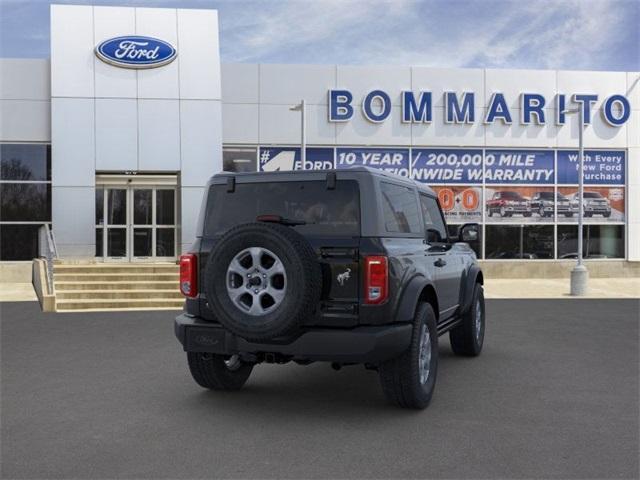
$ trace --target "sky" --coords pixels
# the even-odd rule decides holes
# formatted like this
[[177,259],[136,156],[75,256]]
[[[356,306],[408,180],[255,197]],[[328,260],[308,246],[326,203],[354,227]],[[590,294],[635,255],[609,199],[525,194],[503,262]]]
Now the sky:
[[640,0],[374,0],[136,0],[0,0],[0,57],[45,58],[49,56],[49,3],[195,8],[214,8],[219,10],[221,57],[223,62],[336,64],[373,65],[382,64],[457,67],[598,70],[640,71]]

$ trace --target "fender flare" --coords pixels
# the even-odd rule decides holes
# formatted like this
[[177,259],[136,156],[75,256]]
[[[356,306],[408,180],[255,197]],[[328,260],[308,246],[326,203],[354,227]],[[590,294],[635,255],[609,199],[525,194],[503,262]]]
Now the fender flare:
[[463,314],[467,312],[471,306],[474,287],[476,283],[483,284],[483,275],[481,269],[478,265],[472,265],[462,278],[461,287],[461,291],[460,314]]
[[[435,293],[435,287],[428,279],[422,276],[417,276],[412,278],[408,284],[404,289],[397,307],[395,317],[397,322],[413,322],[420,297],[423,291],[426,287],[431,286]],[[439,311],[434,313],[439,317]]]

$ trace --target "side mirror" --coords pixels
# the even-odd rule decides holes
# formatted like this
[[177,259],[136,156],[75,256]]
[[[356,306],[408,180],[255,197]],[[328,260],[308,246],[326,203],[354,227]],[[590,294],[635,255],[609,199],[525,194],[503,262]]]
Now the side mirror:
[[458,231],[458,238],[460,242],[476,242],[479,238],[479,234],[480,228],[479,224],[475,223],[466,223],[461,226]]
[[439,243],[443,242],[443,240],[438,230],[433,228],[427,228],[426,231],[426,239],[428,243]]

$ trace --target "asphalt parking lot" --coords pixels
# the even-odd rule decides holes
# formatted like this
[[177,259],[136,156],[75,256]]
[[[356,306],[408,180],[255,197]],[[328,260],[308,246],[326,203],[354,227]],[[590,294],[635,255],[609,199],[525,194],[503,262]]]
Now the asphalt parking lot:
[[1,456],[3,478],[202,478],[206,477],[315,478],[639,478],[639,302],[635,300],[488,300],[488,323],[484,353],[477,359],[453,357],[446,337],[440,338],[440,366],[434,401],[426,411],[404,411],[385,404],[376,373],[352,366],[335,373],[327,364],[271,366],[258,366],[243,391],[226,395],[202,390],[190,379],[185,357],[171,331],[174,312],[42,314],[35,303],[1,303]]

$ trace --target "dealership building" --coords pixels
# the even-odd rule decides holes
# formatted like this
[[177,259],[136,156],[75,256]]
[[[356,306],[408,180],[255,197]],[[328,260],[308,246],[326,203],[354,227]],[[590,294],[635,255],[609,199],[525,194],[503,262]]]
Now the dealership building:
[[216,10],[170,9],[55,5],[51,7],[51,59],[1,59],[0,108],[0,262],[27,261],[38,255],[41,225],[51,226],[60,258],[118,262],[172,261],[191,244],[207,178],[220,171],[259,171],[342,168],[363,165],[406,176],[434,187],[451,226],[469,222],[482,224],[481,241],[473,247],[484,260],[554,261],[575,258],[577,250],[579,114],[583,110],[585,155],[584,248],[588,259],[640,260],[640,72],[464,69],[401,66],[289,65],[220,63]]

